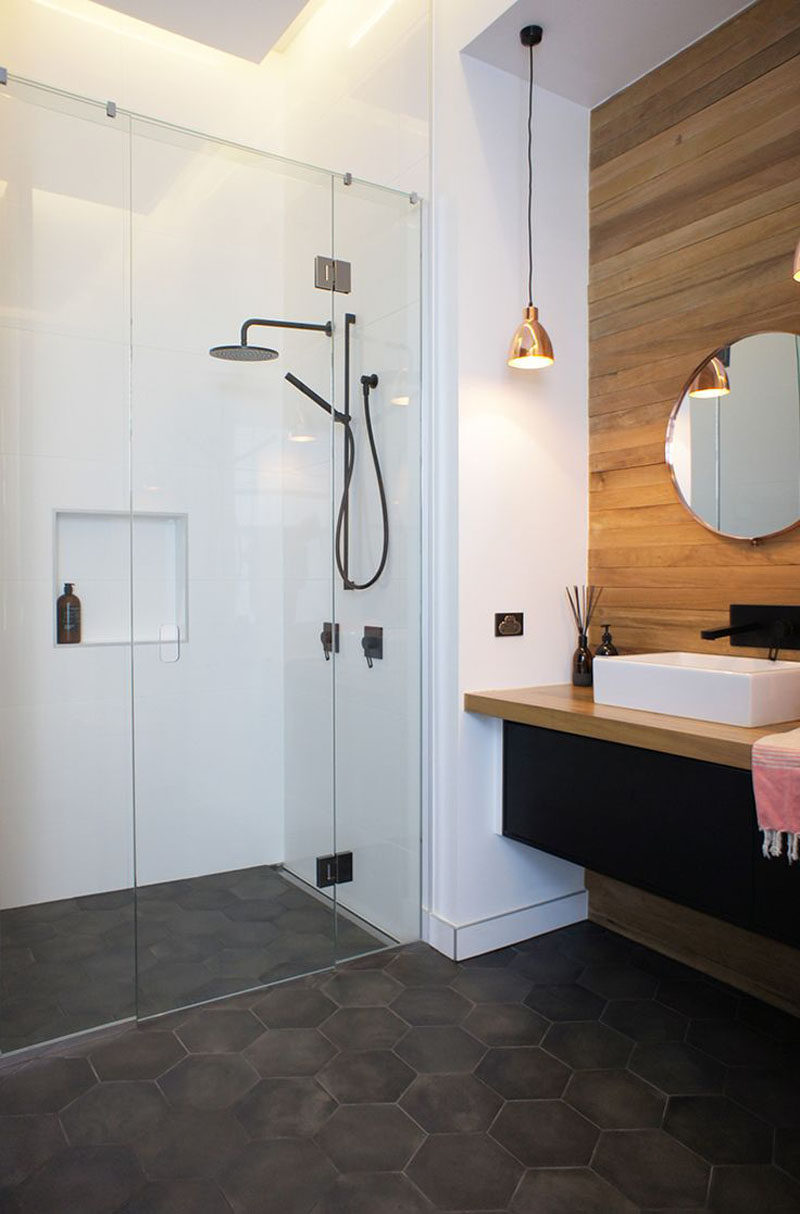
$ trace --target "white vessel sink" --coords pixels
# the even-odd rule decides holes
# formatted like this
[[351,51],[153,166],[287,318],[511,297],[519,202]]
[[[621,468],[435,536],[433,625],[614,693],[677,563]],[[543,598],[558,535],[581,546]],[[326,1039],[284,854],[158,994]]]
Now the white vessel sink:
[[800,719],[800,663],[718,655],[674,652],[625,656],[597,657],[593,665],[595,703],[742,726],[759,726]]

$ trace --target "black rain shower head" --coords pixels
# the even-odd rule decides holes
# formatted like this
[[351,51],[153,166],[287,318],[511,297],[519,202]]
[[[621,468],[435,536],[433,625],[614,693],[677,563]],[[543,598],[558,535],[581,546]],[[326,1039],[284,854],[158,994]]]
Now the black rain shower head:
[[267,361],[276,360],[279,356],[278,351],[274,349],[243,344],[227,345],[210,348],[209,353],[212,357],[225,360],[246,362]]
[[272,361],[279,357],[278,351],[269,348],[248,345],[247,338],[250,327],[275,327],[293,330],[318,331],[331,337],[333,330],[332,322],[328,321],[322,324],[259,318],[250,318],[241,325],[240,343],[236,345],[224,345],[210,348],[209,353],[212,357],[230,361],[249,362]]

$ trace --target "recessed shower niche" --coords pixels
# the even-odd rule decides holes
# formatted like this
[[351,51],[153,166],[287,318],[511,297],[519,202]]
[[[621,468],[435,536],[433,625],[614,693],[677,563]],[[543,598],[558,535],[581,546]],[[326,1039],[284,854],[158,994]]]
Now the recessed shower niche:
[[188,518],[186,514],[101,511],[56,511],[54,517],[54,603],[65,582],[73,582],[82,605],[82,646],[128,644],[131,638],[131,553],[135,573],[134,644],[155,644],[188,640],[187,571],[188,550],[187,546]]

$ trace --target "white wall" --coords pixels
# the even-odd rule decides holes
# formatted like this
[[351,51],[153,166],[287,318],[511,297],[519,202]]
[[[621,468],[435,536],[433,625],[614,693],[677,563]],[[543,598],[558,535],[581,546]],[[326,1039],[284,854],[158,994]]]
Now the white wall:
[[[506,350],[526,299],[524,123],[527,91],[523,81],[458,53],[505,5],[444,0],[435,7],[433,131],[435,426],[433,570],[434,586],[432,835],[428,903],[430,939],[444,950],[463,957],[576,919],[586,913],[581,870],[499,836],[500,723],[465,715],[461,706],[465,689],[568,682],[574,638],[564,600],[564,584],[583,580],[586,563],[587,493],[587,210],[588,110],[537,89],[535,108],[535,298],[556,350],[554,367],[528,374],[505,367]],[[493,639],[493,616],[497,610],[524,610],[526,632],[521,639]]]

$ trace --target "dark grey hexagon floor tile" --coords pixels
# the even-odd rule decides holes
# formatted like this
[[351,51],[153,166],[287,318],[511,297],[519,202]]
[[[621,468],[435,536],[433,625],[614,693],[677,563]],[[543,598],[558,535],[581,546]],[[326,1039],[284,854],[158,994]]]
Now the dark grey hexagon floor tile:
[[775,1157],[774,1162],[781,1168],[792,1175],[796,1180],[800,1180],[800,1129],[781,1129],[776,1132],[775,1141]]
[[463,968],[452,985],[455,991],[475,1003],[511,1003],[524,1000],[531,988],[531,981],[517,970],[509,968],[473,968]]
[[[567,955],[587,965],[616,964],[625,964],[630,960],[635,946],[627,939],[594,924],[581,924],[561,930],[558,934],[558,943],[561,950]],[[581,927],[594,930],[574,930]]]
[[[78,933],[66,937],[58,936],[39,942],[34,942],[31,947],[37,960],[45,962],[54,961],[81,961],[96,954],[105,947],[102,937]],[[131,930],[131,968],[133,965],[133,934]],[[5,966],[8,950],[4,949],[3,955]]]
[[780,1041],[796,1044],[800,1043],[800,1018],[748,996],[742,995],[739,1003],[738,1018],[751,1027]]
[[624,1193],[630,1200],[641,1206],[656,1209],[667,1207],[697,1207],[705,1204],[710,1172],[708,1165],[662,1130],[635,1130],[631,1131],[606,1131],[601,1135],[593,1161],[593,1169]]
[[586,1168],[530,1170],[524,1177],[511,1202],[510,1210],[515,1214],[638,1214],[638,1208],[613,1187],[592,1171]]
[[270,1029],[292,1028],[314,1028],[318,1026],[336,1011],[337,1006],[319,989],[303,987],[298,983],[286,983],[269,991],[253,1003],[252,1009],[262,1022]]
[[473,1075],[465,1074],[440,1075],[419,1075],[401,1098],[400,1105],[429,1133],[478,1133],[488,1130],[502,1104],[502,1099],[495,1091]]
[[312,1214],[384,1214],[429,1214],[433,1207],[414,1185],[403,1175],[389,1173],[341,1175],[314,1209]]
[[391,962],[386,971],[398,982],[406,986],[448,985],[460,973],[458,964],[428,946],[404,950]]
[[565,1065],[540,1048],[520,1048],[492,1049],[488,1051],[474,1073],[507,1100],[534,1099],[552,1099],[561,1097],[571,1073]]
[[308,1214],[325,1195],[336,1178],[335,1169],[318,1146],[309,1139],[280,1139],[250,1143],[229,1165],[220,1179],[221,1187],[236,1214],[258,1214],[270,1208],[281,1214]]
[[382,948],[348,960],[341,963],[341,968],[349,970],[368,970],[385,969],[399,955],[401,950],[396,947]]
[[0,1114],[12,1114],[57,1112],[95,1084],[96,1079],[86,1058],[67,1058],[51,1057],[38,1059],[0,1079]]
[[407,1175],[437,1207],[444,1210],[505,1208],[521,1177],[523,1170],[520,1164],[492,1139],[485,1135],[465,1134],[461,1135],[434,1135],[427,1139],[407,1168]]
[[325,1023],[321,1031],[341,1049],[390,1049],[408,1029],[408,1025],[387,1007],[346,1007],[340,1009],[329,1019]]
[[414,1072],[395,1054],[387,1050],[343,1051],[317,1075],[319,1081],[331,1095],[341,1103],[358,1103],[362,1102],[383,1103],[397,1101],[414,1078]]
[[527,1167],[562,1167],[588,1165],[600,1131],[577,1112],[559,1100],[509,1101],[504,1105],[490,1130],[490,1135]]
[[800,1128],[800,1067],[793,1066],[776,1069],[752,1068],[735,1068],[730,1071],[725,1082],[725,1093],[735,1101],[778,1128]]
[[472,1006],[470,1001],[450,987],[405,987],[393,1003],[391,1008],[410,1025],[419,1026],[454,1025],[460,1024],[469,1012]]
[[691,1023],[687,1037],[689,1043],[729,1066],[780,1067],[791,1060],[791,1047],[761,1034],[739,1021],[727,1020],[701,1020]]
[[263,898],[249,898],[231,902],[224,906],[220,913],[233,922],[257,922],[262,923],[276,920],[285,909],[277,900]]
[[567,956],[550,942],[533,951],[522,951],[511,963],[511,970],[525,977],[531,985],[563,985],[575,982],[585,968],[583,963]]
[[336,1103],[314,1079],[306,1077],[263,1079],[234,1107],[235,1114],[250,1136],[255,1138],[308,1137],[318,1133],[336,1108]]
[[725,1075],[725,1069],[721,1064],[704,1053],[682,1042],[655,1042],[636,1045],[628,1067],[658,1089],[670,1095],[712,1094],[721,1091]]
[[166,1115],[167,1105],[163,1095],[154,1082],[142,1081],[110,1081],[97,1085],[79,1097],[61,1112],[61,1122],[69,1143],[74,1146],[82,1146],[132,1142],[159,1125]]
[[0,1191],[5,1186],[17,1186],[54,1154],[66,1145],[58,1119],[54,1114],[0,1116]]
[[248,1139],[246,1131],[230,1110],[171,1109],[156,1130],[136,1142],[134,1149],[147,1175],[158,1180],[200,1179],[215,1176],[234,1155],[243,1149]]
[[385,971],[359,971],[341,970],[334,974],[325,984],[323,988],[325,994],[340,1006],[358,1006],[365,1007],[389,1004],[401,993],[401,986]]
[[713,1168],[709,1204],[709,1209],[722,1214],[750,1214],[754,1211],[768,1211],[772,1214],[796,1214],[800,1209],[800,1186],[779,1169],[769,1166],[725,1166]]
[[703,976],[699,971],[673,959],[664,954],[648,948],[642,945],[634,945],[630,958],[632,964],[653,974],[663,981],[674,981],[681,982],[702,980]]
[[241,1051],[254,1042],[264,1031],[262,1023],[246,1009],[231,1009],[221,1007],[197,1011],[176,1029],[176,1035],[188,1051],[195,1053],[220,1053]]
[[523,1046],[534,1046],[540,1043],[549,1026],[549,1021],[524,1004],[501,1003],[495,1004],[483,1003],[474,1007],[464,1022],[464,1028],[485,1045],[500,1047]]
[[461,1028],[456,1026],[412,1027],[395,1047],[396,1053],[419,1073],[447,1073],[473,1070],[485,1052],[485,1047]]
[[736,1016],[739,1002],[738,998],[721,987],[702,981],[682,981],[666,980],[659,984],[656,995],[658,1001],[692,1019],[711,1019],[732,1018]]
[[176,1107],[191,1107],[205,1109],[220,1109],[230,1106],[257,1082],[258,1075],[241,1055],[196,1055],[186,1057],[158,1081],[169,1102]]
[[239,979],[238,985],[257,985],[259,975],[271,961],[271,955],[266,944],[262,947],[249,945],[226,947],[219,950],[205,960],[205,967],[211,975],[225,979]]
[[475,955],[460,962],[461,968],[505,968],[519,955],[515,947],[511,946],[487,953]]
[[755,1164],[772,1162],[773,1128],[723,1096],[686,1096],[670,1098],[664,1128],[675,1138],[713,1164]]
[[338,1107],[317,1135],[317,1140],[341,1173],[401,1171],[424,1140],[426,1134],[395,1104],[362,1104]]
[[603,1129],[639,1129],[660,1127],[666,1105],[665,1096],[626,1070],[578,1071],[571,1079],[564,1094],[564,1100]]
[[651,1041],[684,1040],[690,1022],[681,1014],[651,999],[624,999],[608,1002],[602,1017],[602,1022],[637,1041]]
[[65,1214],[79,1211],[83,1214],[108,1214],[116,1210],[144,1184],[145,1178],[132,1151],[124,1146],[95,1146],[66,1149],[53,1157],[21,1186],[18,1192],[20,1208],[26,1214]]
[[244,1052],[244,1056],[262,1077],[312,1075],[325,1065],[336,1053],[336,1047],[318,1029],[281,1029],[266,1031]]
[[155,1079],[185,1056],[185,1051],[172,1032],[156,1030],[143,1032],[134,1028],[111,1041],[92,1050],[90,1056],[92,1064],[101,1080],[136,1080]]
[[618,964],[596,964],[587,966],[578,980],[580,984],[601,997],[607,999],[650,998],[654,993],[658,984],[654,976],[630,964]]
[[197,886],[178,893],[175,898],[178,905],[188,910],[210,910],[221,909],[238,902],[237,896],[232,890],[221,887],[209,887]]
[[525,1004],[551,1021],[566,1021],[599,1019],[606,1005],[606,1000],[576,983],[539,985],[533,987],[525,1000]]
[[589,1022],[565,1022],[552,1024],[543,1041],[543,1047],[574,1069],[590,1069],[624,1067],[629,1059],[634,1045],[633,1041],[605,1025],[593,1021]]
[[216,1185],[209,1185],[207,1181],[187,1180],[150,1182],[137,1192],[120,1210],[118,1214],[230,1214],[231,1208],[221,1191]]

